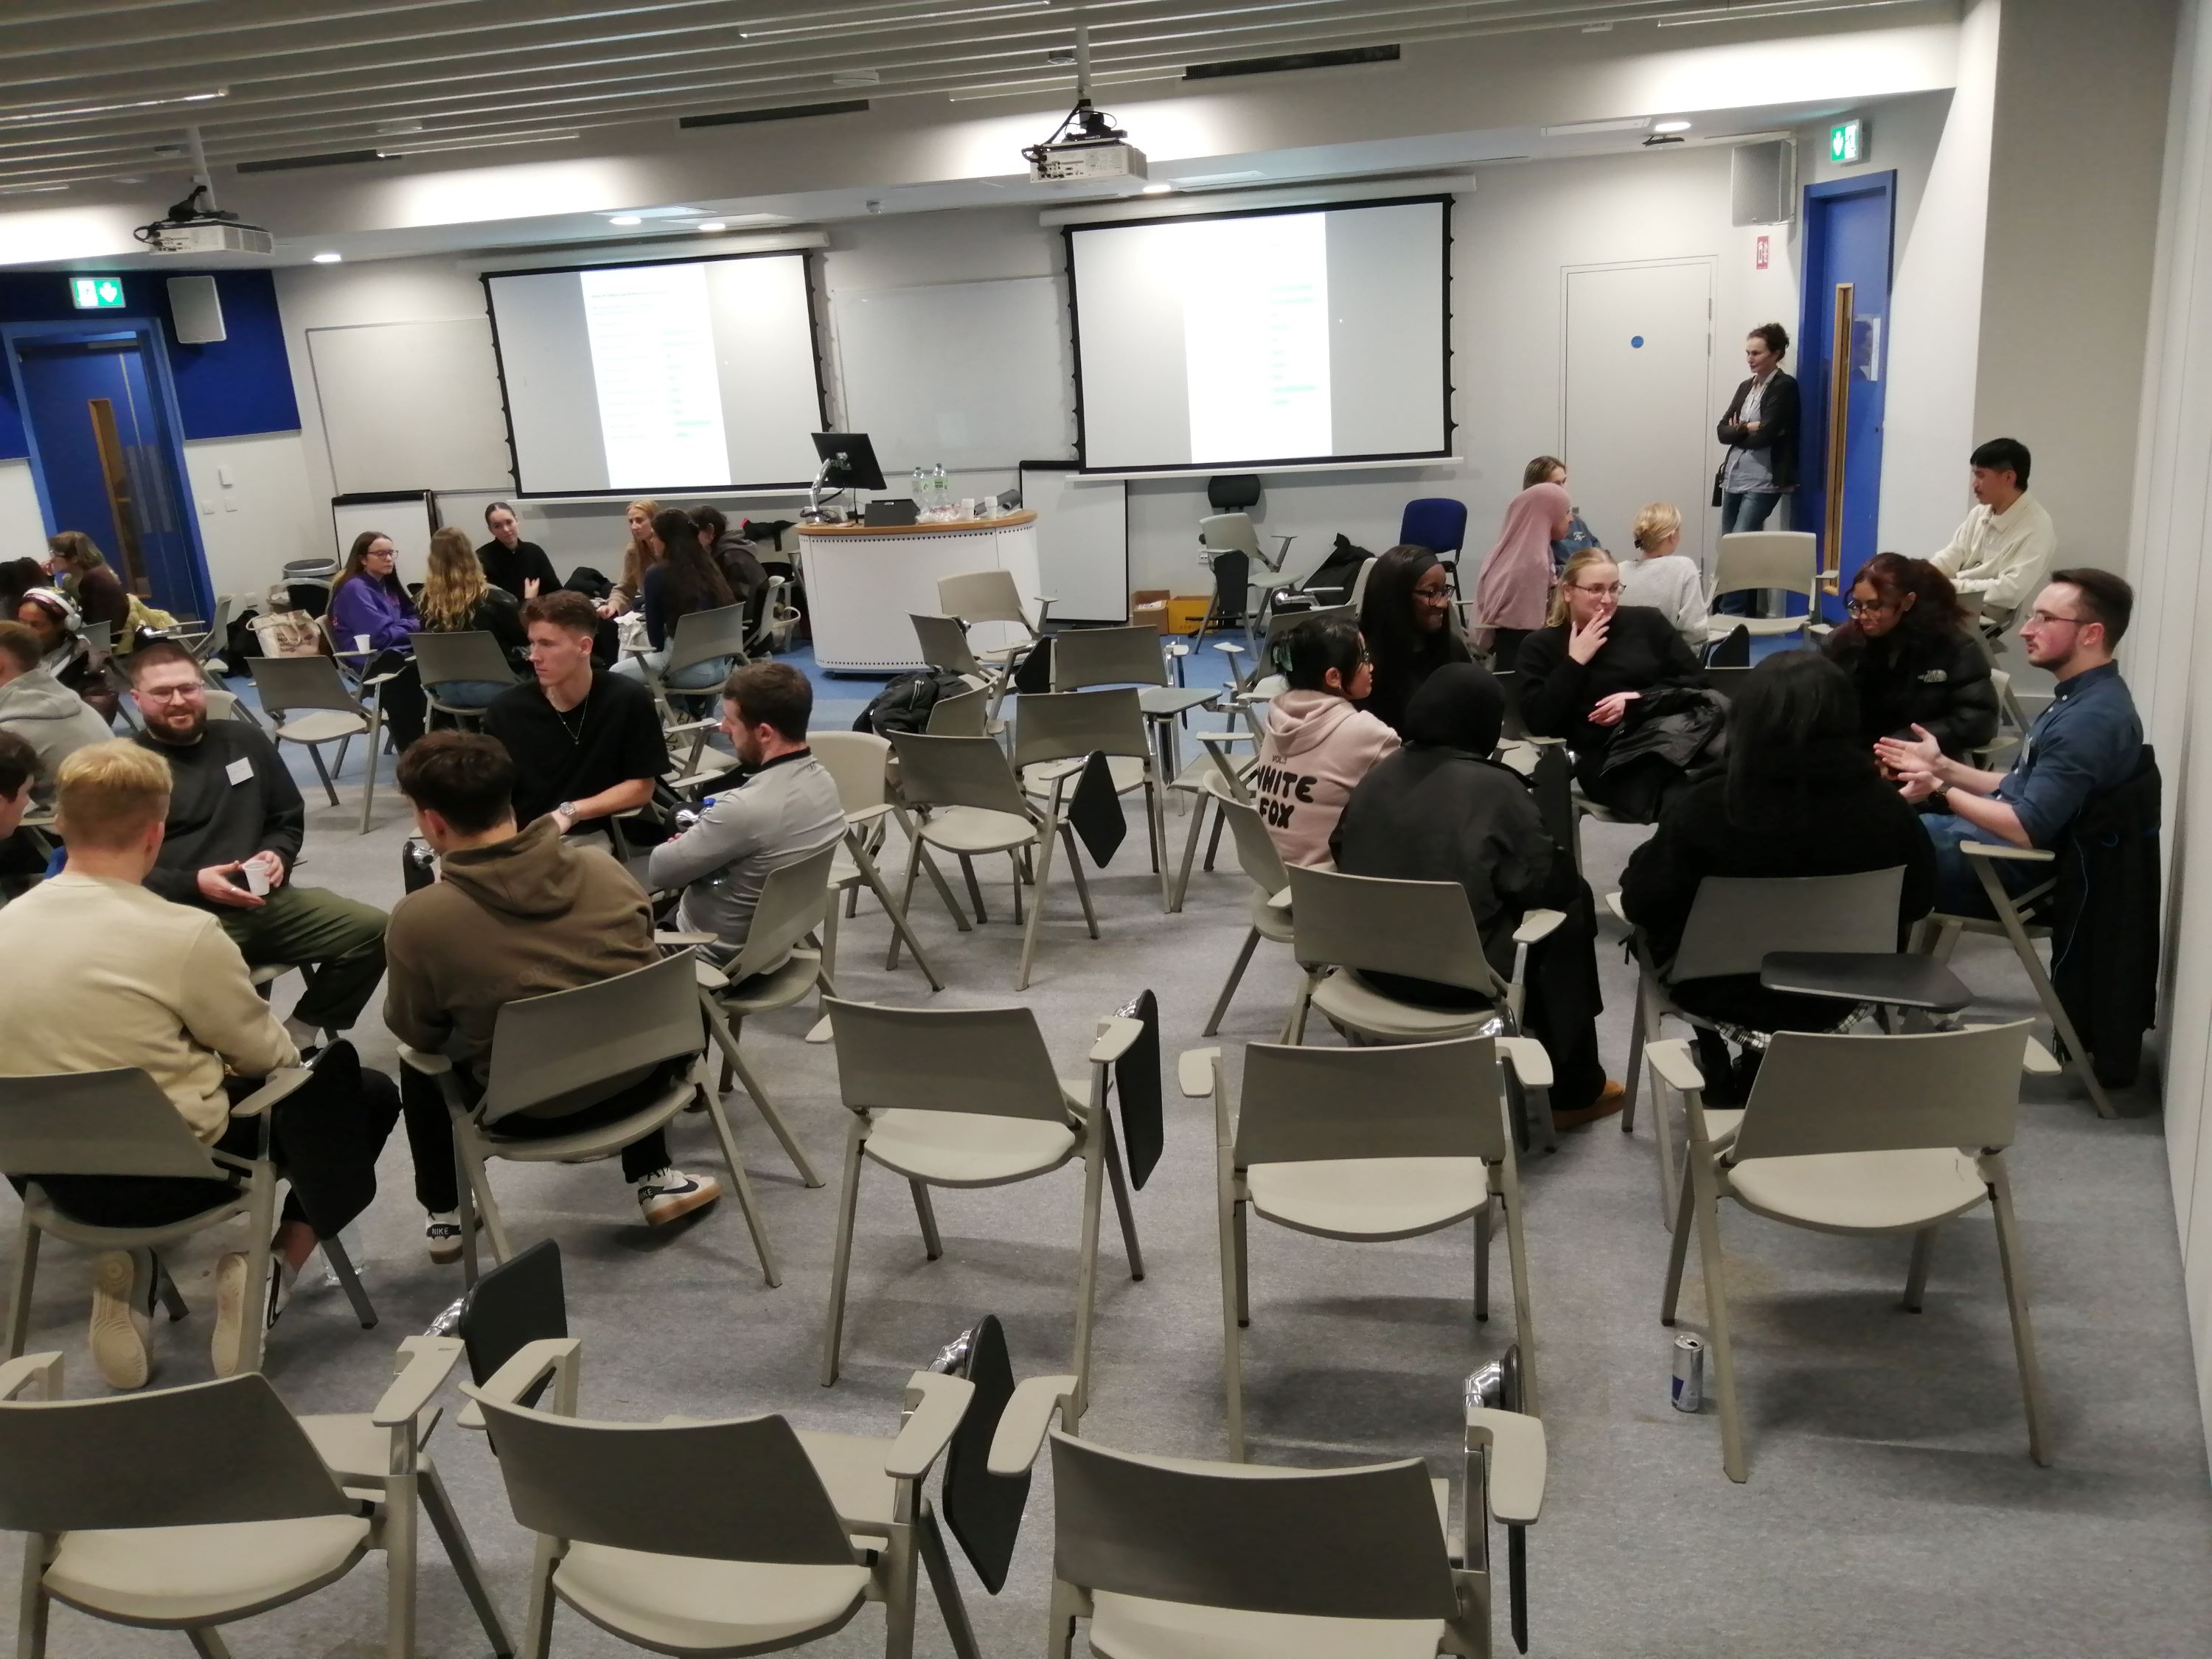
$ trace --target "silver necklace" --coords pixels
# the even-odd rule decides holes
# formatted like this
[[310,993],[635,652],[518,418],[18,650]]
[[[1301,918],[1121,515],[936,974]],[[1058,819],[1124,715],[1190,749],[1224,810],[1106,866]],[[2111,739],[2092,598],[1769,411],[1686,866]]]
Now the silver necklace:
[[566,712],[556,708],[552,710],[571,739],[573,745],[580,746],[580,734],[587,720],[591,692],[587,690],[585,699],[579,704],[576,712],[579,716],[574,727],[569,725]]

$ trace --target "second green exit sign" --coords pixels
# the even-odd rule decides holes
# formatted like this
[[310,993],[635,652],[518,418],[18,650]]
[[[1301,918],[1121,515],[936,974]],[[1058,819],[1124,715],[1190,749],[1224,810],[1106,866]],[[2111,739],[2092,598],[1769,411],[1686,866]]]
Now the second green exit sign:
[[1862,118],[1854,118],[1835,124],[1831,128],[1830,139],[1831,161],[1837,163],[1856,163],[1868,159],[1867,136]]
[[82,276],[70,278],[71,296],[76,309],[100,309],[122,308],[125,304],[124,290],[119,279],[112,276]]

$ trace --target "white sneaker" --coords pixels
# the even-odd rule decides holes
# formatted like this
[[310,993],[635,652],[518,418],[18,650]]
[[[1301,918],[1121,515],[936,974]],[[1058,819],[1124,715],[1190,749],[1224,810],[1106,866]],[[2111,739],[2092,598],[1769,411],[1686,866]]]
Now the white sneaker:
[[463,1242],[459,1219],[457,1210],[441,1212],[428,1212],[426,1223],[425,1239],[429,1258],[434,1263],[449,1264],[459,1260],[463,1253]]
[[150,1250],[101,1251],[95,1259],[88,1338],[94,1364],[106,1384],[116,1389],[135,1389],[144,1387],[152,1375],[149,1338],[150,1306],[154,1297],[155,1267]]
[[723,1189],[715,1176],[693,1176],[669,1166],[638,1181],[635,1192],[645,1219],[649,1224],[662,1225],[720,1199]]

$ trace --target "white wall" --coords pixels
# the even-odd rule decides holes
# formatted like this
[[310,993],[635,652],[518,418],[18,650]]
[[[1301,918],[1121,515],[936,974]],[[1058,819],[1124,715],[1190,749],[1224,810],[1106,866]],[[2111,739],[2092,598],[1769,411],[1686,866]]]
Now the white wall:
[[2174,70],[2134,487],[2136,503],[2127,569],[2137,589],[2136,627],[2124,649],[2124,666],[2143,712],[2165,775],[2168,866],[2164,994],[2161,1006],[2166,1139],[2204,1423],[2212,1437],[2212,1024],[2204,1016],[2212,1001],[2212,665],[2205,664],[2201,643],[2212,613],[2212,381],[2203,366],[2212,356],[2212,8],[2185,0]]
[[0,460],[0,561],[27,556],[44,558],[46,535],[27,459]]
[[293,432],[188,441],[185,447],[186,467],[213,592],[218,595],[265,589],[286,562],[319,555],[330,539],[327,507],[319,511],[308,492],[302,434]]

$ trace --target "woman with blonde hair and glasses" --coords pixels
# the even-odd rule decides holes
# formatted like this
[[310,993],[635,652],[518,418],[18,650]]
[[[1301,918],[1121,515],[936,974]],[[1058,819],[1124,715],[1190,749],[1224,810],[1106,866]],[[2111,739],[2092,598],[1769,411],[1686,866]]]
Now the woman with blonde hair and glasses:
[[1664,614],[1693,653],[1702,653],[1706,641],[1708,610],[1697,562],[1680,551],[1683,519],[1679,510],[1667,502],[1645,504],[1634,520],[1633,537],[1638,556],[1621,568],[1621,605],[1650,607]]
[[[489,635],[511,661],[526,651],[527,642],[519,605],[512,595],[489,580],[466,533],[450,526],[436,532],[431,538],[426,579],[416,603],[422,629],[431,632],[481,632]],[[506,681],[442,681],[435,688],[441,703],[480,708],[516,682],[511,678]]]
[[[1700,665],[1669,620],[1655,609],[1621,605],[1622,574],[1610,552],[1592,548],[1570,560],[1553,597],[1547,626],[1527,637],[1517,657],[1516,690],[1524,724],[1531,735],[1564,739],[1574,754],[1577,780],[1589,799],[1639,821],[1655,817],[1667,798],[1686,783],[1719,731]],[[1668,742],[1644,729],[1657,718],[1683,717],[1702,730]],[[1636,746],[1616,763],[1611,750],[1625,736],[1636,738]],[[1684,700],[1659,696],[1679,689],[1700,694]]]

